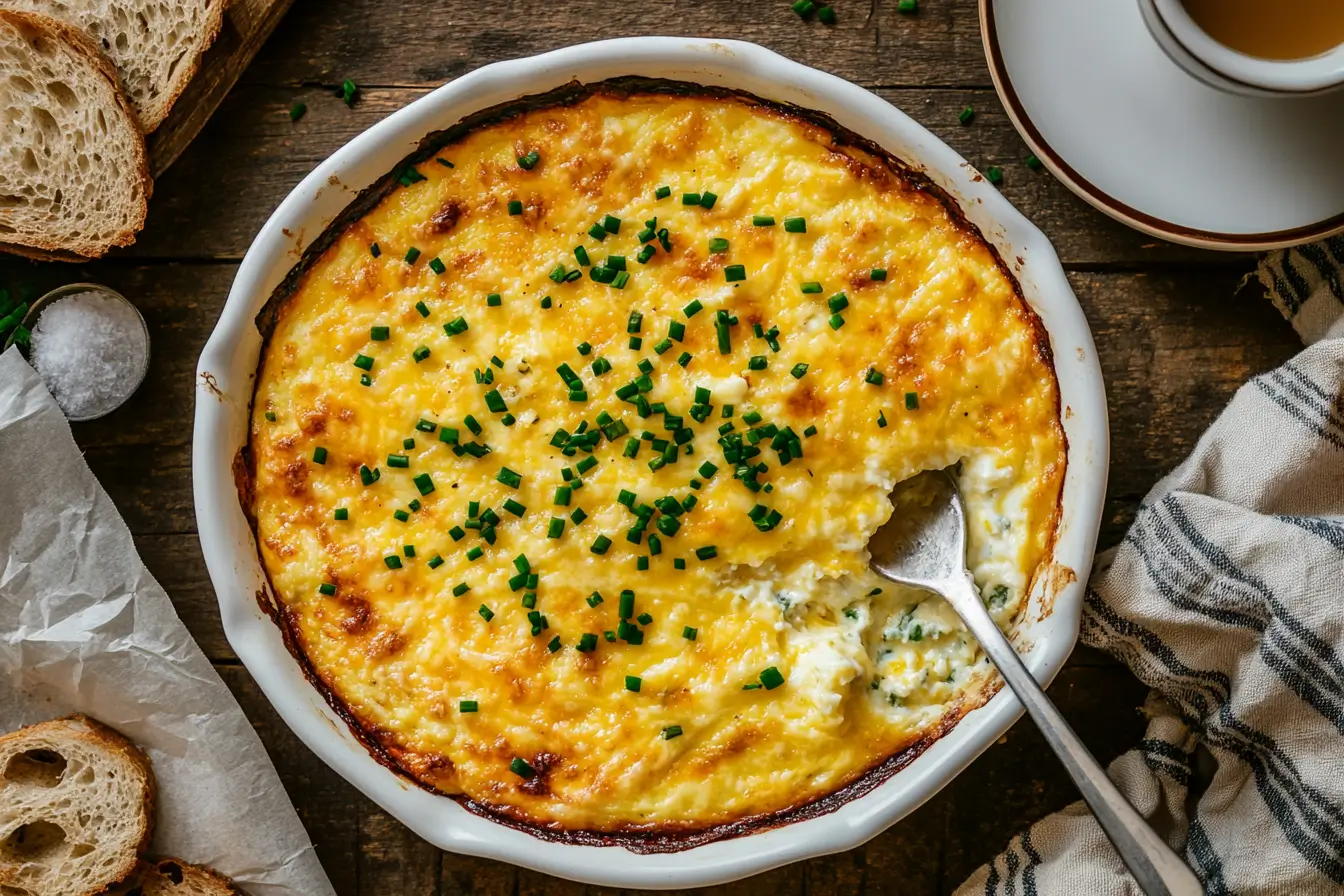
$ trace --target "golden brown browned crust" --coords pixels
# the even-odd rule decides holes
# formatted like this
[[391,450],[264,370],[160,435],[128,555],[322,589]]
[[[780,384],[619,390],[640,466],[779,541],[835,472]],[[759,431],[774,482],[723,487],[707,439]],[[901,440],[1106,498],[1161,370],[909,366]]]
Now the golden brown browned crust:
[[[260,365],[288,299],[298,291],[309,270],[333,243],[396,188],[398,174],[407,166],[428,159],[476,129],[540,109],[574,104],[596,94],[619,96],[654,93],[727,99],[749,103],[826,132],[837,152],[845,154],[857,177],[891,179],[905,189],[931,197],[945,209],[951,222],[968,239],[985,248],[1010,283],[1032,331],[1039,360],[1053,373],[1053,356],[1044,325],[1025,300],[1020,285],[996,249],[965,216],[953,199],[921,172],[820,113],[760,99],[745,92],[672,81],[628,77],[587,85],[575,84],[478,112],[445,130],[428,135],[413,152],[351,202],[303,254],[255,317],[263,340],[256,383],[261,383]],[[451,797],[471,811],[547,840],[590,845],[619,845],[639,853],[669,852],[773,828],[825,814],[867,793],[912,762],[971,711],[985,704],[1000,688],[996,679],[965,695],[942,716],[935,730],[857,773],[839,788],[785,809],[726,823],[699,824],[692,822],[644,826],[624,825],[612,830],[580,830],[536,822],[515,808],[484,803],[461,794],[444,793],[398,757],[398,750],[380,740],[378,733],[325,682],[311,661],[293,613],[274,595],[277,611],[271,615],[303,673],[376,760],[422,788]],[[250,431],[248,444],[240,451],[235,471],[240,497],[256,536],[256,520],[252,505],[257,451]],[[1046,549],[1047,557],[1057,541],[1061,509],[1056,505]],[[1055,416],[1059,418],[1060,402],[1057,379],[1051,376]],[[456,213],[446,215],[442,224],[451,227]],[[1032,586],[1043,572],[1034,570]],[[850,157],[848,150],[871,158]]]
[[79,29],[58,20],[42,15],[0,9],[0,20],[20,29],[35,31],[51,39],[68,45],[75,54],[88,60],[109,84],[119,111],[139,136],[132,144],[133,166],[141,186],[136,198],[136,208],[133,213],[134,227],[116,235],[108,246],[92,245],[65,247],[39,241],[26,244],[0,243],[0,250],[41,260],[76,262],[102,256],[111,246],[125,246],[134,243],[136,234],[143,227],[147,212],[147,204],[153,187],[144,140],[135,116],[121,88],[117,71],[98,46]]
[[143,861],[138,864],[135,871],[126,881],[108,891],[104,896],[248,896],[233,881],[212,869],[188,863],[173,857],[166,857],[151,861]]

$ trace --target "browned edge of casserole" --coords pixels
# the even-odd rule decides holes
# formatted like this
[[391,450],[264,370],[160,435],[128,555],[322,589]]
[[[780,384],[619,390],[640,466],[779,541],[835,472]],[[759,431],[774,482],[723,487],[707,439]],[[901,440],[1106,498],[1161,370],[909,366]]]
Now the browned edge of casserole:
[[[449,127],[426,135],[414,150],[346,206],[303,253],[254,318],[262,339],[253,395],[249,402],[249,439],[236,456],[233,468],[240,501],[256,542],[257,522],[253,509],[255,467],[250,424],[261,367],[281,313],[307,271],[348,227],[359,221],[398,186],[398,175],[406,166],[420,163],[477,129],[536,110],[574,104],[600,93],[617,98],[650,93],[713,98],[743,102],[828,131],[837,147],[854,147],[881,160],[911,187],[939,201],[956,227],[986,247],[1012,287],[1035,333],[1035,345],[1042,363],[1054,373],[1053,352],[1043,323],[1024,298],[1019,284],[997,250],[968,219],[953,199],[924,174],[876,144],[844,128],[826,114],[796,106],[762,99],[745,91],[672,80],[627,76],[586,84],[575,81],[542,94],[529,96],[475,112]],[[419,780],[399,763],[394,751],[320,677],[305,652],[290,610],[281,602],[257,553],[267,584],[256,596],[259,606],[278,627],[284,643],[306,677],[376,761],[416,786],[451,798],[471,812],[548,841],[591,846],[621,846],[637,854],[668,853],[775,828],[827,814],[870,792],[914,761],[971,711],[985,704],[1002,686],[998,677],[963,695],[946,710],[934,731],[862,771],[834,791],[781,810],[724,823],[628,826],[616,831],[572,830],[519,818],[506,807],[481,804],[464,794],[445,794]],[[1057,503],[1051,523],[1046,558],[1032,574],[1027,593],[1033,593],[1057,541],[1063,508]],[[1046,618],[1053,608],[1053,595],[1048,595],[1039,617]],[[1060,418],[1058,379],[1054,375],[1055,417]],[[1065,450],[1067,478],[1067,437],[1060,428]],[[1020,612],[1029,612],[1029,601]]]

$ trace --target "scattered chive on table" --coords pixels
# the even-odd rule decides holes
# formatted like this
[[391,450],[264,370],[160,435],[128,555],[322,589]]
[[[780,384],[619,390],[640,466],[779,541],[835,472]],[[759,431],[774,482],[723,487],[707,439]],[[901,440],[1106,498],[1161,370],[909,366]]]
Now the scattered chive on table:
[[[341,896],[492,893],[579,894],[588,888],[494,862],[441,853],[411,834],[317,760],[281,723],[225,642],[197,540],[191,490],[190,449],[196,362],[250,240],[276,205],[313,166],[363,129],[438,85],[486,63],[602,38],[643,34],[742,37],[865,86],[921,121],[983,171],[1001,168],[1003,192],[1053,239],[1093,328],[1111,401],[1112,466],[1101,548],[1116,544],[1144,492],[1183,457],[1239,384],[1289,357],[1300,343],[1254,286],[1237,290],[1253,259],[1180,248],[1128,230],[1088,207],[1033,164],[995,96],[980,48],[974,0],[922,0],[913,12],[902,12],[898,0],[833,0],[834,25],[815,14],[802,19],[787,0],[703,0],[619,6],[597,0],[505,0],[432,16],[387,0],[297,1],[199,137],[156,183],[146,230],[135,245],[100,262],[74,266],[0,259],[0,288],[36,295],[76,279],[106,283],[138,304],[151,329],[153,360],[145,385],[127,405],[104,420],[74,426],[77,439],[135,535],[140,552],[257,727]],[[858,850],[773,871],[720,889],[724,893],[779,896],[886,892],[895,879],[902,894],[947,894],[1027,823],[1077,798],[1030,723],[1023,721],[926,806]],[[1123,667],[1094,651],[1078,650],[1050,691],[1093,752],[1107,762],[1141,737],[1143,688]],[[349,106],[337,94],[347,79],[359,88]],[[294,103],[306,104],[307,113],[291,121]]]

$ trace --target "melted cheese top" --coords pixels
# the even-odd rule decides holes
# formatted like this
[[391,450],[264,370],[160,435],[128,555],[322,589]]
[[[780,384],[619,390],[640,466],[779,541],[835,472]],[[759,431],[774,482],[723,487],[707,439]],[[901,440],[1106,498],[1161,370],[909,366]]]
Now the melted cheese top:
[[303,652],[334,698],[409,776],[518,819],[568,830],[687,830],[795,807],[833,791],[975,704],[989,668],[974,641],[941,599],[882,583],[867,570],[865,542],[890,514],[889,489],[918,471],[958,464],[970,522],[970,566],[1001,626],[1010,627],[1052,542],[1065,459],[1055,380],[1034,319],[990,249],[927,191],[882,160],[790,115],[739,98],[603,92],[478,128],[401,174],[401,185],[341,234],[309,269],[282,309],[262,361],[252,421],[256,529],[265,566]]

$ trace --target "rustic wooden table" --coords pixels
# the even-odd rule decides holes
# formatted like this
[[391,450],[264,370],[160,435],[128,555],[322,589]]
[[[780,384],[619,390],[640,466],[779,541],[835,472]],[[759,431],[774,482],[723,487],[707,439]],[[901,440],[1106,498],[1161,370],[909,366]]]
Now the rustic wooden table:
[[[799,21],[786,0],[658,0],[628,5],[597,0],[501,0],[484,4],[403,4],[378,0],[299,0],[203,133],[156,185],[147,228],[132,249],[81,267],[0,262],[0,283],[36,291],[76,279],[106,282],[140,306],[152,330],[154,358],[146,384],[128,405],[103,421],[75,426],[77,440],[134,533],[141,554],[260,732],[339,894],[578,893],[585,887],[498,863],[441,853],[407,831],[312,756],[277,717],[225,641],[197,540],[189,468],[196,358],[216,321],[242,254],[267,215],[310,169],[360,131],[442,83],[487,63],[592,40],[640,33],[745,38],[868,87],[927,126],[975,164],[1003,166],[1005,194],[1049,235],[1060,253],[1095,335],[1111,401],[1112,463],[1101,547],[1116,543],[1145,491],[1184,456],[1236,388],[1247,378],[1284,360],[1299,347],[1295,336],[1254,287],[1238,288],[1253,259],[1184,249],[1132,232],[1087,207],[1047,174],[1026,168],[1027,150],[1000,108],[983,58],[975,0],[924,0],[917,15],[899,14],[896,0],[836,0],[837,26]],[[721,889],[733,893],[948,893],[1024,825],[1075,799],[1075,793],[1030,723],[1023,721],[932,801],[870,843],[848,853],[789,866]],[[1108,761],[1139,738],[1144,690],[1125,668],[1096,652],[1079,648],[1050,691],[1098,757]],[[347,77],[361,85],[360,100],[350,109],[331,93]],[[968,104],[978,111],[972,126],[961,126],[956,115]],[[307,116],[291,124],[290,105],[306,101]]]

